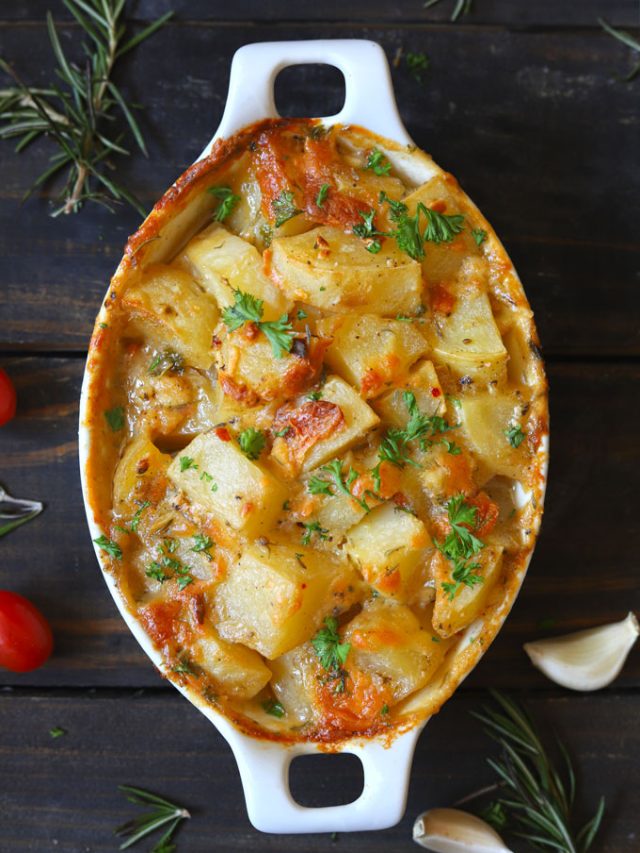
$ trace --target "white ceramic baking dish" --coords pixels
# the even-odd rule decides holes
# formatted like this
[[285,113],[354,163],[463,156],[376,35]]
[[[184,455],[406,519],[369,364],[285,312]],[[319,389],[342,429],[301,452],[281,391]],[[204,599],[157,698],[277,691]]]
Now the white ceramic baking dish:
[[[353,803],[333,807],[307,808],[296,803],[290,793],[288,779],[289,764],[297,756],[322,751],[322,746],[312,743],[288,745],[249,736],[187,688],[175,685],[214,724],[233,750],[240,772],[250,821],[258,830],[275,833],[309,833],[382,829],[398,822],[404,814],[413,754],[417,740],[427,720],[423,720],[394,738],[352,739],[339,745],[338,750],[358,756],[364,768],[364,790]],[[233,57],[227,102],[219,128],[196,162],[207,156],[216,140],[229,137],[260,119],[278,117],[273,92],[275,77],[287,66],[313,63],[336,66],[345,76],[346,95],[343,107],[337,115],[322,118],[325,123],[357,124],[403,145],[414,145],[398,114],[385,53],[377,43],[363,40],[313,40],[254,44],[242,47]],[[79,453],[85,506],[92,538],[97,538],[103,532],[94,520],[87,493],[86,470],[90,439],[86,418],[91,372],[88,367],[84,378],[80,408]],[[123,601],[111,574],[104,571],[105,579],[123,618],[146,653],[160,670],[165,671],[162,658]],[[499,618],[503,621],[511,607],[505,607]],[[546,455],[546,439],[542,451]]]

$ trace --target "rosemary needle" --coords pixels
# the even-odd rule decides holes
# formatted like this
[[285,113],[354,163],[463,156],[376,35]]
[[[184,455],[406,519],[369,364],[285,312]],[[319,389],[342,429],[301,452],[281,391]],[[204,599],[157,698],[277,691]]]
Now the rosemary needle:
[[47,13],[47,30],[56,61],[55,82],[45,88],[30,87],[4,59],[0,58],[0,69],[13,79],[14,86],[0,91],[0,139],[18,139],[15,151],[20,152],[36,139],[46,135],[59,149],[50,158],[49,164],[26,193],[24,198],[66,170],[66,178],[57,199],[58,205],[51,215],[75,213],[89,200],[112,209],[115,203],[127,202],[141,214],[146,215],[139,202],[110,176],[112,156],[131,153],[121,144],[124,134],[119,128],[122,123],[115,121],[118,113],[128,127],[142,153],[147,154],[143,137],[132,110],[112,78],[115,65],[119,59],[163,26],[173,13],[166,13],[129,40],[125,40],[126,28],[122,21],[126,0],[62,0],[88,38],[83,47],[85,61],[81,67],[69,60],[64,52],[51,14]]
[[[616,28],[612,26],[603,18],[599,18],[598,22],[603,29],[610,35],[617,40],[629,47],[638,54],[640,54],[640,42],[634,38],[627,32]],[[624,79],[627,82],[632,80],[640,71],[640,60],[632,69]]]
[[506,829],[539,849],[559,851],[559,853],[587,853],[600,827],[604,813],[605,798],[601,798],[594,816],[578,831],[573,830],[573,810],[576,782],[571,760],[564,745],[558,740],[558,746],[564,765],[563,774],[558,770],[542,742],[533,721],[525,710],[514,701],[497,691],[490,691],[497,705],[483,708],[481,712],[471,712],[474,716],[485,724],[487,733],[501,746],[502,754],[499,760],[487,759],[499,778],[499,787],[502,793],[481,816],[498,829]]
[[116,836],[129,837],[120,846],[119,850],[124,850],[134,845],[148,835],[162,828],[165,830],[153,849],[152,853],[170,853],[176,848],[170,841],[181,820],[190,818],[190,813],[185,809],[145,790],[130,786],[122,785],[118,788],[125,793],[129,801],[139,805],[148,806],[150,810],[118,827],[115,831]]

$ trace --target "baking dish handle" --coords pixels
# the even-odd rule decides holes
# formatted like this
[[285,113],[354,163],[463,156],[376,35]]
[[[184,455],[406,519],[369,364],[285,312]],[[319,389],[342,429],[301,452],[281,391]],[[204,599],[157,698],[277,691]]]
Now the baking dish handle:
[[402,123],[395,100],[389,67],[384,50],[374,41],[353,39],[337,39],[256,43],[243,46],[234,55],[231,68],[228,94],[224,113],[219,128],[199,159],[207,155],[216,139],[229,137],[244,127],[262,119],[279,117],[274,100],[274,81],[281,70],[292,65],[316,63],[333,65],[343,73],[345,80],[345,102],[339,113],[329,117],[318,117],[329,123],[358,124],[402,144],[413,144]]
[[317,746],[301,744],[286,749],[280,744],[251,739],[232,742],[243,785],[249,818],[254,827],[260,831],[281,834],[359,831],[382,829],[397,824],[404,814],[413,754],[422,725],[396,737],[388,748],[376,740],[348,746],[342,750],[357,756],[363,765],[364,785],[361,795],[354,801],[345,805],[315,808],[302,806],[293,799],[289,787],[289,767],[295,756],[318,753]]

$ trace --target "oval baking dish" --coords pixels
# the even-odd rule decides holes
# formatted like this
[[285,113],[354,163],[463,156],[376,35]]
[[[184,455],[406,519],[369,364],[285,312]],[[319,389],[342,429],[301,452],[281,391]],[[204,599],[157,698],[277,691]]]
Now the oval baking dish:
[[[84,378],[80,410],[80,464],[86,512],[105,580],[125,621],[153,662],[228,740],[239,764],[250,820],[259,830],[284,833],[377,829],[397,823],[404,811],[412,755],[419,732],[476,664],[502,626],[524,578],[541,520],[547,470],[548,424],[546,382],[532,315],[512,264],[492,229],[457,183],[411,142],[397,112],[384,51],[368,40],[250,44],[235,53],[223,122],[202,155],[166,193],[129,242],[97,319]],[[299,807],[288,791],[288,768],[293,756],[320,750],[351,752],[363,762],[366,783],[359,799],[345,806],[314,809]],[[273,80],[285,66],[305,63],[331,63],[345,74],[346,100],[339,115],[318,119],[279,119],[273,100]]]

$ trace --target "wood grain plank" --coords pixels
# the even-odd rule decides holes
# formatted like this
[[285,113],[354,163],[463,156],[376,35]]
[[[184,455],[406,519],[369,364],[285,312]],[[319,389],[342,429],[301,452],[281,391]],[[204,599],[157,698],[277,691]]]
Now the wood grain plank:
[[[469,711],[480,706],[485,695],[471,692],[456,697],[428,726],[419,742],[413,767],[407,812],[399,826],[379,832],[331,835],[271,836],[258,834],[247,821],[238,773],[229,747],[202,715],[176,694],[104,696],[100,693],[60,697],[45,694],[33,696],[0,693],[0,763],[6,783],[0,791],[0,828],[4,851],[63,851],[67,853],[116,849],[112,829],[137,813],[117,790],[118,784],[131,784],[150,789],[191,808],[193,816],[180,833],[178,848],[193,853],[220,851],[264,851],[320,853],[347,851],[358,853],[400,853],[412,850],[411,827],[417,814],[429,807],[446,806],[494,780],[484,761],[494,750],[478,723],[470,718]],[[601,793],[607,797],[607,816],[593,853],[634,853],[638,850],[637,817],[640,808],[639,743],[637,722],[640,696],[606,693],[587,697],[544,696],[527,699],[531,711],[538,719],[554,726],[567,743],[579,769],[580,815],[589,815]],[[298,773],[296,791],[310,804],[342,801],[347,793],[356,793],[360,773],[357,765],[337,757],[306,760],[304,779]],[[52,726],[62,726],[68,734],[53,741],[48,733]]]
[[[526,583],[504,630],[463,688],[490,685],[542,689],[549,683],[527,663],[521,643],[546,634],[568,631],[622,618],[630,608],[640,611],[640,590],[636,581],[636,550],[619,543],[632,543],[637,531],[636,486],[632,474],[640,465],[637,424],[640,420],[640,396],[632,392],[640,380],[640,365],[551,364],[552,453],[550,483],[542,535]],[[33,598],[51,619],[56,637],[56,653],[48,665],[40,671],[20,676],[0,671],[0,684],[48,686],[157,686],[163,683],[128,632],[108,594],[96,564],[84,518],[76,458],[77,406],[83,367],[82,359],[48,359],[37,357],[0,360],[16,381],[20,403],[17,419],[1,430],[2,483],[15,495],[44,499],[48,507],[40,518],[0,540],[0,588],[10,588]],[[640,650],[634,650],[617,684],[622,687],[640,686]]]
[[[626,65],[620,45],[597,31],[519,32],[493,28],[367,25],[218,25],[206,22],[199,26],[171,25],[127,59],[123,70],[131,98],[147,104],[142,119],[151,153],[149,161],[135,155],[121,167],[121,179],[149,205],[198,154],[220,117],[226,93],[229,63],[235,49],[248,41],[308,37],[369,37],[380,41],[392,59],[399,49],[428,52],[433,65],[422,87],[401,66],[393,71],[400,109],[414,139],[455,175],[487,214],[513,255],[538,318],[543,343],[548,354],[639,355],[638,329],[640,249],[635,223],[640,213],[640,172],[635,165],[640,136],[636,88],[614,78]],[[0,163],[0,348],[84,349],[96,311],[128,233],[136,227],[137,215],[127,209],[115,215],[89,208],[79,216],[51,220],[47,215],[47,199],[41,196],[20,207],[17,201],[46,159],[45,146],[36,145],[17,158],[5,147]],[[289,71],[279,91],[283,110],[290,115],[338,108],[343,86],[336,71],[309,67]],[[24,56],[31,56],[28,71],[35,81],[46,82],[52,72],[44,28],[20,23],[0,29],[0,53],[24,70]],[[64,31],[64,46],[70,45],[71,29]]]
[[[448,21],[456,4],[452,0],[446,0],[425,11],[422,0],[351,0],[347,3],[336,0],[326,0],[321,6],[311,0],[299,0],[295,3],[285,0],[249,0],[235,5],[207,0],[141,0],[130,4],[129,20],[148,21],[172,9],[179,20],[224,22],[229,21],[273,22],[278,21],[304,22],[309,21],[374,21],[405,22]],[[638,26],[637,6],[633,0],[617,0],[608,4],[598,0],[583,0],[579,3],[560,3],[555,0],[539,0],[515,5],[509,0],[475,0],[471,13],[460,20],[465,24],[503,24],[516,27],[537,25],[552,26],[593,26],[598,17],[604,14],[620,25]],[[40,21],[43,13],[40,0],[23,0],[19,3],[6,4],[1,13],[3,21]],[[69,19],[69,14],[63,7],[54,11],[56,19]]]

